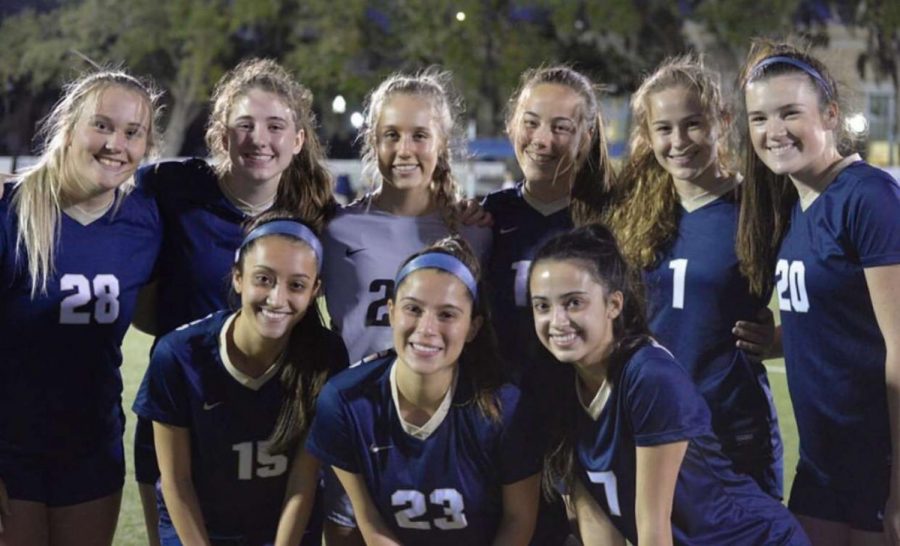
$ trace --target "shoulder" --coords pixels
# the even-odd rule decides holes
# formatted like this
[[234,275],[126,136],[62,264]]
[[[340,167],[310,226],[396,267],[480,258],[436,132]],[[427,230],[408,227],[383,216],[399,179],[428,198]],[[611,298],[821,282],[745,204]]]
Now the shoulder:
[[393,351],[386,351],[368,358],[338,373],[327,382],[322,393],[329,392],[329,396],[335,396],[345,400],[350,400],[360,396],[372,386],[388,380],[389,371],[396,357]]
[[142,166],[135,175],[136,184],[156,196],[166,197],[174,192],[179,193],[189,192],[197,189],[198,184],[205,182],[215,182],[216,176],[210,165],[205,160],[198,158],[192,158],[180,161],[165,161]]
[[231,314],[229,311],[218,311],[198,320],[182,325],[161,337],[154,348],[154,355],[159,351],[169,355],[174,355],[192,351],[197,348],[198,344],[214,350],[218,349],[218,338],[220,331]]
[[692,381],[684,368],[674,357],[669,350],[653,341],[637,350],[623,367],[621,383],[627,388],[646,387],[651,384],[664,386],[678,384]]
[[508,207],[517,205],[522,201],[521,190],[522,185],[520,181],[515,187],[497,190],[488,194],[483,200],[482,205],[485,209],[494,214],[498,211]]
[[900,185],[888,172],[862,161],[858,161],[846,167],[838,174],[833,183],[836,197],[842,197],[850,200],[859,199],[876,204],[884,205],[883,198],[895,201],[900,200]]

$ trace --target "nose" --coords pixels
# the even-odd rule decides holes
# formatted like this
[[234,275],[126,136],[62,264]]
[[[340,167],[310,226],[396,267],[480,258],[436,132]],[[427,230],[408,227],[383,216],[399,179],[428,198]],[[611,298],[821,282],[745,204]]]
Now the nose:
[[436,331],[437,319],[433,313],[426,311],[419,318],[416,325],[416,332],[427,335],[434,335]]
[[532,131],[532,141],[533,143],[546,146],[552,141],[552,132],[548,124],[542,123]]
[[412,148],[413,143],[410,135],[401,136],[398,142],[398,155],[405,156],[410,155]]
[[250,133],[251,142],[258,145],[264,143],[267,136],[267,131],[265,126],[261,124],[256,124]]
[[676,127],[672,133],[672,143],[675,148],[681,148],[687,141],[687,135],[685,129],[680,127]]
[[567,311],[563,305],[557,305],[552,308],[551,315],[551,326],[563,326],[568,325],[569,321]]
[[765,127],[766,133],[771,136],[778,136],[782,135],[786,133],[786,128],[783,120],[780,119],[776,116],[772,116],[766,120]]
[[285,301],[285,294],[283,289],[280,283],[276,283],[269,291],[266,298],[266,303],[271,306],[276,308],[281,306]]
[[109,134],[106,140],[105,146],[108,150],[113,151],[118,151],[124,149],[126,145],[127,139],[126,135],[120,131],[114,131]]

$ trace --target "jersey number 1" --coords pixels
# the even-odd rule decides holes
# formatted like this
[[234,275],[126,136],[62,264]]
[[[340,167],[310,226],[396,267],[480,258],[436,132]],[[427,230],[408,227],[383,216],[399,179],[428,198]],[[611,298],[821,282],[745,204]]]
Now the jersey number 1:
[[595,472],[587,471],[588,478],[593,483],[602,484],[604,490],[611,515],[616,516],[621,516],[621,512],[619,502],[617,491],[617,481],[614,471],[609,471]]
[[685,280],[688,263],[688,259],[674,259],[669,262],[669,268],[673,270],[673,280],[672,303],[672,307],[676,309],[683,309],[685,296]]

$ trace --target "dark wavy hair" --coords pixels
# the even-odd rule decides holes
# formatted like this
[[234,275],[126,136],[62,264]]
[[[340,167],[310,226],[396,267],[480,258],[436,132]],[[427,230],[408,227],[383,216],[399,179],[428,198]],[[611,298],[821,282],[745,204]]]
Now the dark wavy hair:
[[[483,322],[475,337],[465,344],[459,359],[460,366],[465,367],[467,377],[471,380],[476,404],[485,416],[496,422],[501,418],[501,410],[496,392],[505,381],[508,370],[500,353],[495,332],[490,319],[489,295],[482,279],[481,269],[478,259],[469,244],[461,236],[453,235],[441,239],[407,258],[399,269],[417,257],[427,253],[443,253],[457,258],[471,271],[477,283],[478,297],[472,307],[472,318],[482,317]],[[402,282],[395,287],[394,294],[398,293]]]
[[[543,261],[570,261],[589,272],[592,278],[605,289],[607,295],[619,291],[623,296],[623,309],[613,321],[613,346],[609,359],[607,381],[614,384],[620,376],[622,368],[637,350],[652,341],[646,318],[642,286],[637,272],[629,267],[618,247],[615,237],[609,229],[600,224],[589,224],[551,238],[537,252],[532,263],[529,278],[537,264]],[[555,487],[561,480],[572,486],[574,477],[572,471],[573,467],[577,411],[581,411],[574,396],[567,396],[557,404],[562,410],[553,414],[554,426],[547,428],[552,436],[548,439],[543,480],[544,493],[549,496],[554,495]]]

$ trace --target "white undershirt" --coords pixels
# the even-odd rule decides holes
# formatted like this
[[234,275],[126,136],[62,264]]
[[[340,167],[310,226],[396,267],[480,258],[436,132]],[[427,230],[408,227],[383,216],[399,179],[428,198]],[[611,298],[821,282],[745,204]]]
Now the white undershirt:
[[221,359],[226,370],[238,383],[252,390],[257,391],[278,373],[284,358],[284,353],[278,357],[272,365],[259,377],[251,377],[240,370],[233,365],[228,355],[227,346],[227,333],[238,313],[235,313],[227,318],[219,334],[219,350]]
[[420,440],[425,440],[438,428],[448,414],[456,388],[458,375],[458,367],[454,369],[453,377],[451,381],[451,385],[437,409],[428,421],[421,426],[416,425],[408,422],[403,419],[399,400],[399,395],[396,376],[397,364],[396,358],[389,373],[389,378],[393,402],[403,430],[409,435]]
[[604,380],[591,402],[587,404],[583,401],[580,385],[581,380],[576,375],[575,380],[575,388],[578,401],[581,406],[594,422],[598,420],[602,411],[607,403],[612,391],[612,385],[606,380]]
[[566,195],[556,200],[549,202],[542,201],[533,196],[528,190],[526,184],[523,184],[523,197],[526,203],[544,216],[549,216],[568,207],[571,201],[570,196]]

